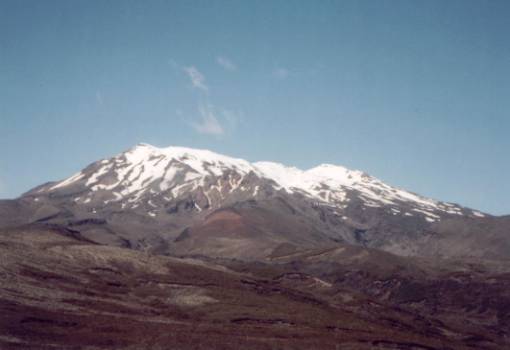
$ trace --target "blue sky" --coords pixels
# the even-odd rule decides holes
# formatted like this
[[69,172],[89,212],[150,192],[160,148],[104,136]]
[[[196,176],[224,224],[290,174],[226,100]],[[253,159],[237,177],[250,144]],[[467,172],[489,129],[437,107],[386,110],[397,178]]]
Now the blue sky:
[[160,146],[176,145],[203,148],[251,160],[272,160],[306,169],[321,163],[332,163],[367,172],[391,184],[434,198],[456,202],[495,214],[510,214],[510,1],[174,1],[0,1],[0,197],[12,198],[43,182],[65,178],[95,160],[121,152],[141,141]]

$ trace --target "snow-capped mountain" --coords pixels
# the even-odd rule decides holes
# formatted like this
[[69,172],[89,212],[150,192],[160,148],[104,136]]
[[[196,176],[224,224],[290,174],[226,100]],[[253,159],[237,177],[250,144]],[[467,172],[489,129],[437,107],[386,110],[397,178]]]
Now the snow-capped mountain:
[[271,162],[251,162],[218,154],[210,151],[178,147],[159,148],[145,144],[140,144],[111,158],[97,161],[76,174],[61,181],[44,184],[24,194],[16,203],[27,210],[23,217],[26,222],[40,222],[62,224],[78,229],[88,238],[102,243],[127,246],[139,249],[158,249],[165,252],[203,254],[242,257],[259,254],[266,256],[281,245],[308,248],[328,246],[328,242],[344,242],[378,248],[406,255],[418,254],[420,242],[426,241],[444,220],[481,220],[488,215],[458,205],[434,200],[389,185],[376,178],[357,170],[350,170],[340,166],[323,164],[308,170],[303,170]]
[[390,186],[375,178],[360,171],[329,164],[323,164],[305,171],[273,162],[250,162],[218,154],[210,151],[179,147],[158,148],[147,144],[139,144],[133,148],[112,158],[99,161],[63,181],[45,185],[27,194],[37,201],[39,197],[72,197],[72,201],[77,204],[92,207],[96,210],[110,204],[118,204],[124,209],[153,208],[146,213],[155,216],[166,204],[195,192],[193,207],[198,211],[216,209],[226,204],[235,201],[271,196],[281,193],[301,196],[314,204],[333,207],[340,213],[349,206],[355,196],[364,207],[388,209],[392,215],[415,216],[422,217],[431,222],[439,221],[444,215],[463,215],[484,217],[480,212],[463,208],[454,204],[432,200],[398,188]]

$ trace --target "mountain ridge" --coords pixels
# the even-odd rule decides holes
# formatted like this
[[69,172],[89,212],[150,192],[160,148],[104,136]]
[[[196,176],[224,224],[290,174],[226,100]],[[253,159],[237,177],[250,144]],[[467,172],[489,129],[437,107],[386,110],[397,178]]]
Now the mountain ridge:
[[[433,200],[399,188],[387,185],[380,180],[359,170],[351,170],[341,166],[329,164],[321,164],[306,171],[274,162],[264,161],[251,163],[243,159],[229,157],[207,150],[173,146],[160,148],[145,143],[141,143],[112,158],[101,160],[66,179],[37,188],[24,194],[25,196],[43,192],[48,192],[72,185],[86,177],[85,185],[93,191],[102,190],[113,190],[129,183],[123,190],[113,192],[117,198],[113,198],[114,201],[136,193],[145,192],[152,183],[159,182],[159,191],[166,191],[179,172],[187,171],[184,180],[190,182],[198,178],[208,176],[221,176],[225,170],[232,170],[243,176],[250,174],[276,182],[276,190],[283,189],[290,193],[297,191],[309,197],[325,203],[340,203],[346,201],[344,188],[357,190],[366,205],[375,207],[381,204],[395,204],[394,201],[405,201],[418,203],[414,212],[425,211],[429,221],[434,222],[437,217],[432,211],[437,210],[452,214],[462,215],[459,205]],[[105,176],[112,167],[118,180],[107,179],[106,185],[98,180]],[[482,217],[488,215],[477,210],[471,210],[471,215]],[[88,174],[83,172],[99,163],[97,171]],[[229,184],[233,188],[239,185],[233,178]],[[253,196],[257,194],[258,189],[254,188]],[[178,189],[174,189],[173,196]]]
[[[272,162],[250,162],[209,151],[176,146],[161,148],[140,143],[124,152],[95,162],[67,179],[38,186],[12,202],[4,202],[0,207],[0,225],[8,224],[42,222],[79,228],[86,237],[99,243],[169,254],[201,254],[226,257],[230,254],[243,258],[234,248],[239,243],[249,251],[251,247],[255,250],[246,255],[256,260],[266,258],[283,246],[295,249],[314,249],[339,242],[384,250],[399,255],[435,255],[436,250],[442,254],[471,255],[487,256],[495,247],[487,248],[482,235],[470,233],[471,241],[484,243],[477,247],[461,245],[463,249],[453,249],[459,228],[482,220],[482,225],[499,237],[504,230],[506,221],[494,221],[492,216],[455,204],[433,200],[389,185],[361,171],[324,163],[306,171]],[[255,234],[249,235],[235,229],[237,222],[230,217],[224,218],[221,225],[226,230],[213,233],[203,225],[207,217],[221,210],[240,212],[244,229]],[[497,250],[497,256],[505,256],[510,247],[504,244]],[[440,240],[449,246],[443,250],[431,249]],[[308,232],[316,241],[305,239],[301,232]]]
[[161,149],[140,145],[112,157],[94,162],[69,178],[36,187],[15,200],[0,200],[0,254],[5,262],[0,267],[0,347],[8,349],[39,349],[43,343],[58,348],[85,344],[101,349],[181,346],[185,349],[199,346],[205,339],[217,349],[236,348],[268,349],[276,338],[283,347],[333,349],[339,346],[355,349],[500,349],[509,346],[510,288],[510,216],[495,217],[453,204],[432,200],[388,185],[365,173],[331,165],[323,165],[304,171],[272,162],[250,162],[205,151],[182,148]]

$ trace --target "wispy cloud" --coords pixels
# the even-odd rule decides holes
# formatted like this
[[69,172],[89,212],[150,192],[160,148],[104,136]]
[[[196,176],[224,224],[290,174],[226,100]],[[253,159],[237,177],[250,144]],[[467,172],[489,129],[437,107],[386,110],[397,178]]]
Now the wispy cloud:
[[[242,112],[237,112],[218,107],[208,101],[211,99],[209,86],[207,85],[205,75],[192,65],[188,66],[179,65],[175,60],[169,60],[169,64],[177,71],[184,72],[189,78],[193,87],[200,92],[197,105],[198,116],[187,121],[188,125],[195,131],[200,134],[214,136],[218,137],[223,135],[230,131],[235,129],[242,116]],[[217,64],[224,68],[225,70],[234,71],[238,69],[234,62],[223,56],[218,56],[216,59]],[[174,113],[182,119],[184,119],[184,113],[182,110],[178,109]]]
[[237,126],[242,120],[244,116],[244,115],[243,111],[235,111],[223,109],[222,112],[222,116],[226,123],[229,129],[235,129]]
[[223,135],[225,131],[215,114],[214,109],[211,105],[207,104],[208,105],[199,105],[198,109],[200,116],[200,122],[192,122],[192,126],[198,133],[217,136]]
[[218,56],[216,59],[216,61],[220,66],[229,71],[237,71],[238,69],[237,65],[234,63],[228,58],[224,56]]
[[173,69],[176,71],[180,70],[181,68],[179,64],[173,59],[168,59],[168,63],[172,68]]
[[280,79],[282,80],[287,78],[288,77],[290,73],[288,69],[281,67],[277,67],[279,68],[274,69],[272,74],[275,78]]
[[208,92],[208,87],[205,82],[205,78],[203,74],[195,67],[193,66],[189,66],[191,67],[184,67],[183,69],[184,71],[189,77],[193,86],[194,87],[201,90],[205,92]]
[[103,105],[104,102],[102,92],[98,90],[97,92],[96,90],[96,101],[98,105]]

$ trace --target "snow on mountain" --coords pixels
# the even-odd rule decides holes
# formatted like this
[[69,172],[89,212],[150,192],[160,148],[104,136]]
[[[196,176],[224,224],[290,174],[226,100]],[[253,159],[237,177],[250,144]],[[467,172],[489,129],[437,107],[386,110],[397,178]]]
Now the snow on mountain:
[[[140,144],[112,158],[99,161],[67,179],[38,189],[35,195],[48,194],[59,192],[77,193],[74,199],[76,203],[85,205],[99,198],[106,204],[113,202],[122,202],[122,208],[137,207],[140,201],[144,201],[152,207],[157,208],[158,204],[151,201],[156,194],[169,201],[198,189],[205,199],[202,206],[213,207],[215,197],[220,201],[237,191],[242,192],[245,197],[260,195],[262,183],[270,183],[274,191],[284,191],[289,194],[298,194],[316,202],[342,210],[346,208],[354,195],[367,207],[377,208],[388,207],[393,215],[401,214],[406,216],[423,215],[430,223],[439,220],[442,215],[460,215],[481,216],[485,215],[475,211],[466,212],[466,209],[453,204],[435,201],[388,185],[379,180],[360,171],[329,164],[323,164],[305,171],[273,162],[251,162],[218,154],[211,151],[180,147],[159,148],[146,144]],[[401,208],[403,203],[406,207],[405,213]]]
[[[257,162],[253,164],[262,172],[265,177],[273,179],[280,186],[289,192],[297,191],[324,202],[336,206],[345,207],[345,202],[349,201],[347,194],[351,191],[356,191],[360,199],[369,207],[393,206],[393,213],[399,213],[398,205],[403,202],[412,203],[415,207],[411,211],[426,215],[429,222],[433,222],[440,218],[434,211],[444,212],[450,214],[462,215],[464,213],[459,206],[453,204],[441,202],[426,198],[407,191],[390,186],[377,179],[358,170],[351,170],[344,167],[328,164],[322,164],[309,170],[303,171],[294,167],[287,167],[279,163],[265,162]],[[484,214],[473,211],[472,215],[479,216]],[[407,216],[412,216],[412,213],[407,212]]]

